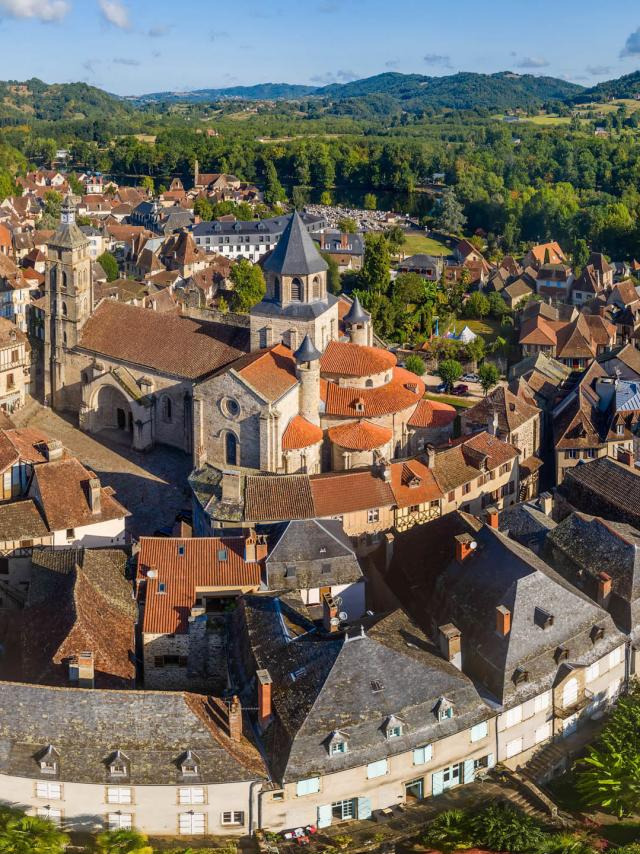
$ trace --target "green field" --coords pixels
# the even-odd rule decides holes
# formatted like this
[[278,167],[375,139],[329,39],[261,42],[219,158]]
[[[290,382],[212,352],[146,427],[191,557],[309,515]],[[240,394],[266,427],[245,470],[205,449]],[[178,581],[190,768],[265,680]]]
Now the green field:
[[407,256],[418,254],[441,255],[450,255],[452,250],[443,243],[416,232],[413,232],[405,235],[405,242],[402,248],[403,254]]
[[478,402],[477,399],[469,399],[462,397],[451,395],[427,393],[423,396],[427,399],[451,405],[459,409],[465,409],[470,408]]

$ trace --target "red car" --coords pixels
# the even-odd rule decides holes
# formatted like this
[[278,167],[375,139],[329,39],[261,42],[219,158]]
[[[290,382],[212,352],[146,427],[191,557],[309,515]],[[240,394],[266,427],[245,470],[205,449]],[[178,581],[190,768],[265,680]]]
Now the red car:
[[455,395],[461,396],[465,395],[469,393],[469,389],[468,385],[464,384],[460,384],[455,386],[452,393]]

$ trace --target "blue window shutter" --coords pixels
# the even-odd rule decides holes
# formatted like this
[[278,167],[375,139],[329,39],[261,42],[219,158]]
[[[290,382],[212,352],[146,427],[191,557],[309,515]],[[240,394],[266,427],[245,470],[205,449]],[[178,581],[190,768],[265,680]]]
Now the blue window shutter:
[[371,803],[369,799],[365,797],[358,797],[357,802],[357,818],[360,820],[367,819],[371,817]]
[[322,828],[330,826],[332,822],[332,808],[330,803],[326,805],[322,805],[317,808],[317,827]]
[[464,784],[473,782],[475,777],[474,768],[474,759],[464,760]]
[[435,796],[442,794],[444,790],[444,776],[442,771],[432,774],[432,795]]
[[487,758],[488,758],[488,768],[493,768],[495,765],[495,755],[490,753]]

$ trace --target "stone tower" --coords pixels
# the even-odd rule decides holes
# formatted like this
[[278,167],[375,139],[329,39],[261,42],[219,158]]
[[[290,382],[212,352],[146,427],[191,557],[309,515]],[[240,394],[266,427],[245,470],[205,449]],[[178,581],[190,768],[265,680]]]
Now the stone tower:
[[294,354],[296,362],[296,372],[300,385],[300,393],[299,414],[312,424],[320,425],[320,354],[314,346],[308,335],[306,335],[301,345]]
[[373,332],[370,314],[363,309],[356,294],[348,313],[343,317],[343,322],[352,344],[371,346],[373,342]]
[[255,350],[282,342],[292,350],[296,351],[307,334],[313,344],[321,352],[329,342],[339,336],[337,298],[327,291],[327,264],[318,251],[299,214],[294,212],[277,246],[266,258],[263,265],[266,281],[266,294],[262,302],[251,309],[251,349]]
[[75,206],[71,196],[67,196],[62,204],[60,225],[48,243],[45,277],[45,398],[52,407],[64,408],[80,401],[79,377],[70,368],[69,351],[77,345],[83,325],[93,311],[93,288],[89,241],[75,223]]

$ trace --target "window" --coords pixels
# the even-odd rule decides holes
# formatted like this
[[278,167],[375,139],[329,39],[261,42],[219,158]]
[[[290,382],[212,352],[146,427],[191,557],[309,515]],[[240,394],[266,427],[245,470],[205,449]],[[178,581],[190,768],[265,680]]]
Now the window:
[[11,361],[16,363],[19,359],[19,351],[17,350],[13,350],[11,354]]
[[477,724],[471,728],[471,742],[475,742],[484,739],[488,734],[488,723],[484,721],[478,724]]
[[60,783],[46,782],[36,782],[36,797],[45,799],[56,800],[60,800],[62,796],[62,788]]
[[320,790],[320,777],[313,777],[307,779],[301,780],[297,782],[296,791],[297,796],[299,797],[319,792]]
[[355,799],[349,799],[332,803],[331,807],[332,809],[332,817],[339,821],[353,819],[356,813],[355,806]]
[[624,435],[625,427],[624,423],[616,425],[616,431],[617,435],[621,436]]
[[180,835],[203,835],[205,832],[205,815],[201,813],[188,812],[179,815],[179,831]]
[[225,438],[225,459],[227,465],[236,466],[238,463],[238,442],[236,437],[232,432],[227,432]]
[[203,804],[205,803],[204,787],[180,787],[178,790],[178,803],[182,805]]
[[244,811],[228,811],[222,813],[222,825],[233,825],[240,826],[244,825]]
[[37,810],[37,816],[44,819],[48,820],[54,824],[59,825],[62,819],[62,815],[61,810],[57,809],[53,809],[49,807],[39,807]]
[[336,741],[330,745],[330,755],[334,755],[343,754],[348,751],[348,746],[346,741]]
[[167,422],[170,422],[172,418],[172,403],[171,398],[166,395],[163,395],[161,403],[161,409],[162,419]]
[[75,528],[71,528],[66,530],[66,538],[67,540],[71,540],[75,539]]
[[586,669],[585,680],[587,684],[593,681],[598,678],[599,674],[599,662],[597,661],[592,664]]
[[131,829],[133,824],[131,814],[118,812],[108,813],[108,822],[109,830]]
[[368,523],[375,523],[379,522],[380,515],[378,507],[374,509],[369,509],[367,513],[367,519]]
[[379,761],[368,764],[367,769],[367,778],[371,779],[385,775],[388,773],[388,760],[384,759]]
[[448,493],[447,500],[450,502],[454,502],[455,500],[455,491],[452,491]]
[[619,647],[609,653],[609,669],[612,669],[622,663],[623,656],[623,647]]
[[302,301],[302,296],[303,286],[301,280],[297,277],[292,280],[291,285],[291,301]]
[[535,697],[534,704],[534,713],[538,713],[546,709],[550,706],[551,698],[550,692],[546,692],[542,694]]
[[413,764],[418,765],[425,764],[431,761],[433,754],[433,750],[432,745],[426,745],[426,746],[419,748],[414,749],[413,754]]
[[387,739],[390,739],[400,737],[402,734],[402,729],[400,725],[395,725],[387,728],[386,735]]
[[112,804],[132,804],[132,792],[131,788],[127,787],[109,786],[111,787],[107,787],[107,803]]
[[522,720],[522,706],[518,706],[508,710],[505,717],[505,728],[509,728],[521,722]]
[[181,763],[181,771],[184,776],[197,776],[199,773],[199,762],[189,749],[185,755]]
[[7,389],[13,389],[15,386],[15,382],[14,375],[13,373],[9,373],[7,376]]
[[576,704],[578,697],[578,683],[576,678],[570,678],[565,684],[563,688],[562,698],[563,706],[564,708],[568,708]]
[[465,483],[462,488],[462,494],[465,495],[469,494],[471,490],[471,484],[469,483]]
[[523,748],[523,741],[522,737],[511,741],[507,743],[506,748],[506,755],[508,759],[522,752]]
[[538,744],[550,738],[552,734],[552,725],[550,721],[536,728],[535,735],[535,743]]
[[499,475],[503,475],[509,472],[510,468],[510,464],[506,463],[501,466],[499,470]]
[[109,768],[111,776],[118,777],[123,777],[127,775],[127,766],[125,762],[120,759],[117,759],[110,764]]
[[568,450],[566,451],[565,452],[565,459],[577,459],[579,454],[579,451],[575,450]]

